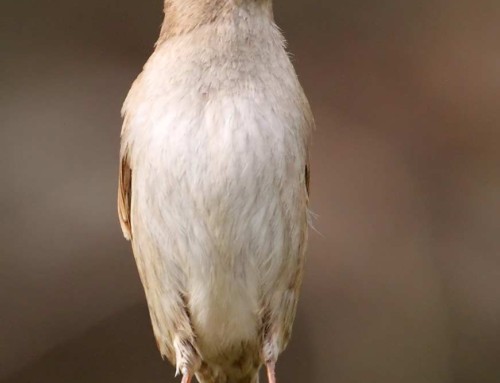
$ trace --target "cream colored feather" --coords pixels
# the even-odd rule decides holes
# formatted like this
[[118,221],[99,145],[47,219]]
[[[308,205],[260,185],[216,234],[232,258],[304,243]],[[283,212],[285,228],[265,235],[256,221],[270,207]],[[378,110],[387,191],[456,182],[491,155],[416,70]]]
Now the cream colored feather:
[[125,237],[130,239],[148,303],[155,336],[161,353],[174,364],[186,383],[195,375],[202,383],[256,383],[258,370],[263,363],[267,366],[270,380],[274,381],[274,365],[289,340],[301,282],[307,235],[308,142],[313,125],[310,109],[284,47],[284,39],[273,22],[271,0],[167,0],[165,4],[166,17],[156,49],[133,85],[124,105],[118,201],[120,219]]

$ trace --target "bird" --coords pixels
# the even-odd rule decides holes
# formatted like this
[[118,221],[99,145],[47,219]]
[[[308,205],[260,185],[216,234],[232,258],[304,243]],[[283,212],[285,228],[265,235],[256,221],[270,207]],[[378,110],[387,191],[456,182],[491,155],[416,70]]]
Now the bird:
[[194,378],[202,383],[259,383],[259,370],[265,366],[269,383],[276,383],[275,367],[279,356],[289,342],[303,276],[309,222],[309,149],[314,122],[310,106],[288,54],[285,39],[274,21],[272,0],[164,0],[164,20],[153,52],[134,82],[123,104],[118,189],[118,216],[124,236],[130,241],[147,302],[154,335],[161,355],[173,364],[183,383],[190,383]]

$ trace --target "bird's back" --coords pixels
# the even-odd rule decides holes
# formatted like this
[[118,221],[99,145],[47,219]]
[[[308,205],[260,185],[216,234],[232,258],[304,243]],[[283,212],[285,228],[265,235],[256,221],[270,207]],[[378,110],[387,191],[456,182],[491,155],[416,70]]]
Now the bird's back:
[[259,365],[278,354],[285,346],[290,335],[300,281],[307,229],[307,205],[306,176],[308,135],[312,124],[307,103],[283,46],[282,38],[273,23],[243,18],[239,23],[231,22],[198,30],[165,42],[158,47],[130,92],[124,107],[125,122],[122,139],[122,159],[126,157],[130,178],[130,234],[138,267],[145,290],[160,351],[182,370],[185,366],[196,371],[201,383],[257,383]]

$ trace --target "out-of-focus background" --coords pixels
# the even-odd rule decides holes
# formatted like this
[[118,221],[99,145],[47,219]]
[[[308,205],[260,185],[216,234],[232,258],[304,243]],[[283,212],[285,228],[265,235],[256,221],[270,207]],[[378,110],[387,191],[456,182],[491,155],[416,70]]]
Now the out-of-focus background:
[[[500,2],[496,0],[379,0],[275,0],[275,15],[287,38],[300,79],[310,99],[317,123],[312,152],[312,208],[318,215],[311,238],[305,281],[292,343],[279,362],[280,382],[391,383],[499,383],[500,375]],[[0,381],[4,383],[51,382],[174,382],[172,367],[162,362],[156,349],[141,288],[128,242],[122,238],[115,211],[121,104],[130,85],[151,52],[162,20],[162,0],[2,0],[0,7],[0,175]]]

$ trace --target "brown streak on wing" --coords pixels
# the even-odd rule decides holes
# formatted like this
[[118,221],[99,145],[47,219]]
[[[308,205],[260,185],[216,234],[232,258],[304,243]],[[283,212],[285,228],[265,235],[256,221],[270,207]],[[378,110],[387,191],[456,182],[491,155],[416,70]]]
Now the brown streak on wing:
[[305,167],[305,181],[306,189],[308,196],[310,193],[310,167],[308,162]]
[[131,189],[132,171],[129,165],[127,152],[125,151],[121,158],[119,171],[118,194],[118,214],[123,234],[128,241],[132,238],[130,214],[131,204]]

